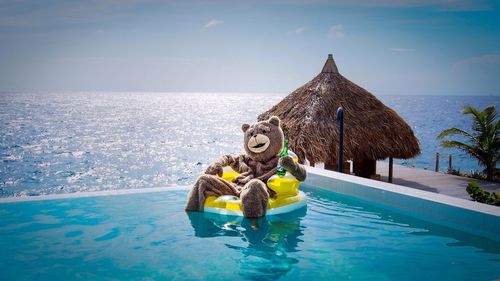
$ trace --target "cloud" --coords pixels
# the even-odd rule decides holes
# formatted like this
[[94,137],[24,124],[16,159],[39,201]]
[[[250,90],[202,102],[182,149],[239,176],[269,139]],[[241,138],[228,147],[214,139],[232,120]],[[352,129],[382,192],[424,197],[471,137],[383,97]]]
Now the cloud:
[[498,54],[486,54],[484,55],[467,58],[460,60],[455,63],[454,62],[453,69],[455,70],[459,70],[468,68],[474,66],[479,66],[496,65],[500,65],[500,55]]
[[112,19],[118,19],[129,18],[134,15],[133,11],[140,5],[144,5],[144,1],[138,0],[116,1],[112,0],[100,1],[96,0],[74,1],[45,1],[42,6],[39,1],[29,0],[23,1],[12,0],[8,1],[0,1],[0,27],[30,27],[51,26],[65,24],[74,24],[85,23],[106,22]]
[[32,26],[31,22],[25,19],[18,18],[10,16],[1,16],[0,14],[0,27],[27,27]]
[[211,28],[216,26],[219,25],[223,24],[223,21],[215,19],[214,19],[210,21],[204,25],[204,28]]
[[108,56],[86,56],[82,57],[61,57],[53,58],[52,61],[58,63],[65,63],[83,65],[196,65],[205,64],[210,62],[210,60],[204,58],[180,57],[158,56],[134,57]]
[[389,20],[389,23],[399,25],[442,25],[447,24],[449,23],[449,19],[441,18],[403,18],[405,19],[401,19]]
[[295,34],[302,34],[304,32],[305,28],[304,27],[300,27],[295,30],[294,31]]
[[305,28],[304,27],[300,27],[296,29],[291,31],[287,32],[287,34],[291,35],[295,34],[298,35],[302,34],[305,30]]
[[415,49],[409,48],[389,48],[389,50],[396,52],[411,52],[415,51]]
[[375,0],[317,0],[313,1],[309,0],[295,0],[296,3],[310,4],[318,3],[349,6],[354,6],[366,8],[423,8],[431,8],[440,11],[472,11],[491,10],[492,8],[488,0]]
[[341,38],[345,36],[344,31],[344,27],[342,26],[344,25],[339,24],[332,26],[329,30],[328,37],[333,38],[331,39],[336,39]]

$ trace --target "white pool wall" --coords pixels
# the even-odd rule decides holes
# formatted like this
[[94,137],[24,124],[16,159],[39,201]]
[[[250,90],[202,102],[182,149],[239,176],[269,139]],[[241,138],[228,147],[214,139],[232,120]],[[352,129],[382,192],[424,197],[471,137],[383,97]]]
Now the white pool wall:
[[407,215],[469,233],[485,237],[493,240],[500,241],[500,207],[493,206],[440,194],[416,189],[384,182],[367,179],[317,168],[307,167],[308,174],[305,184],[361,199],[375,204],[380,207],[393,210],[398,210]]
[[32,196],[10,197],[0,198],[0,204],[5,203],[27,202],[34,201],[52,200],[65,199],[82,198],[89,197],[108,196],[125,195],[146,193],[157,192],[162,192],[180,190],[186,190],[186,193],[192,187],[188,186],[169,186],[167,187],[154,187],[150,188],[130,189],[109,190],[99,191],[86,191],[69,193],[55,194],[44,195]]

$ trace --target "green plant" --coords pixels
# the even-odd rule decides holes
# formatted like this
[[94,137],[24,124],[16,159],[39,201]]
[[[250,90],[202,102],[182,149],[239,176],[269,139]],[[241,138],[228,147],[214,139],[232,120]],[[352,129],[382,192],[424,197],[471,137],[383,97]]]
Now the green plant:
[[470,178],[479,179],[481,180],[485,178],[483,173],[477,170],[471,170],[469,176]]
[[450,173],[448,174],[460,176],[461,175],[460,170],[459,168],[458,170],[453,168],[447,172]]
[[484,203],[497,206],[500,206],[500,194],[497,194],[494,192],[491,193],[480,188],[479,184],[477,181],[474,181],[470,182],[466,189],[466,190],[472,199],[478,202]]
[[497,120],[497,112],[495,106],[493,105],[487,107],[481,111],[471,106],[465,106],[463,113],[472,115],[472,132],[468,132],[457,128],[449,128],[440,133],[437,138],[441,139],[447,136],[454,135],[459,135],[465,137],[468,141],[468,143],[461,142],[456,140],[444,140],[440,143],[442,147],[451,148],[456,148],[464,151],[473,157],[475,157],[481,165],[485,166],[487,180],[492,181],[496,165],[500,158],[500,120]]

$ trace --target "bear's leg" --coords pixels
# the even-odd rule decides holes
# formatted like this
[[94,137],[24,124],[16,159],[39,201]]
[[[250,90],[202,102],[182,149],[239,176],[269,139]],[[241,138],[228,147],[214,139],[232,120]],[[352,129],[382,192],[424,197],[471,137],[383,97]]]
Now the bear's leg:
[[237,186],[233,183],[228,182],[221,178],[214,175],[202,174],[198,179],[189,193],[187,202],[185,208],[186,211],[202,211],[206,197],[211,196],[232,195],[239,196],[239,191]]
[[242,210],[245,217],[250,218],[255,218],[263,216],[266,213],[269,199],[269,194],[267,190],[267,186],[260,180],[256,179],[252,179],[242,188],[240,196],[242,203]]

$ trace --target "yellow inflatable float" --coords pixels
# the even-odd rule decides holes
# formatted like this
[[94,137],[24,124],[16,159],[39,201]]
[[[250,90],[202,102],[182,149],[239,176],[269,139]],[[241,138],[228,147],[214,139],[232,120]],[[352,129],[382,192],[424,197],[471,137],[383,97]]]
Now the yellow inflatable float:
[[[300,182],[292,175],[288,171],[284,176],[274,175],[267,181],[267,186],[271,189],[276,192],[276,196],[269,199],[266,215],[276,215],[291,212],[306,206],[307,198],[305,194],[301,191],[299,191]],[[219,197],[211,196],[207,197],[204,204],[204,211],[206,212],[224,215],[239,216],[243,216],[241,205],[241,201],[238,197],[230,195],[224,195]],[[224,168],[222,178],[230,182],[240,173],[233,171],[229,166]],[[290,155],[297,162],[297,157],[289,150]]]

